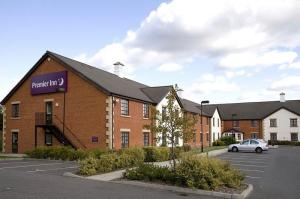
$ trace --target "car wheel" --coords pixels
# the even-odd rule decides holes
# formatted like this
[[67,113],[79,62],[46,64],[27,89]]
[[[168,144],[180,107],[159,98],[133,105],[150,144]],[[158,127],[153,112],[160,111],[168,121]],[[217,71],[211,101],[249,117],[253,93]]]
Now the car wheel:
[[256,151],[255,149],[256,153],[262,153],[262,148],[258,147],[257,149],[256,147]]
[[233,147],[232,150],[234,152],[238,152],[238,148],[237,147]]

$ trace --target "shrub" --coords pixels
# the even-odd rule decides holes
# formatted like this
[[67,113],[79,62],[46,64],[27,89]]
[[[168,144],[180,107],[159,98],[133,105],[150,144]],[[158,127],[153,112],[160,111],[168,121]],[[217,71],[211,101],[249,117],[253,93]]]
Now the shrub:
[[127,169],[125,173],[124,172],[123,177],[132,180],[139,180],[154,181],[159,180],[163,182],[170,183],[174,182],[176,179],[176,175],[167,167],[161,167],[156,165],[148,164],[143,164],[138,167],[134,169]]
[[182,186],[186,186],[192,188],[196,188],[208,190],[214,190],[219,187],[239,188],[245,176],[237,170],[231,167],[229,163],[217,159],[205,157],[200,157],[193,155],[189,155],[181,159],[174,172],[168,167],[161,167],[154,165],[145,164],[140,166],[136,168],[127,170],[123,177],[132,180],[160,181],[165,183],[174,184]]
[[285,140],[271,140],[273,141],[269,140],[268,139],[268,144],[271,145],[289,145],[300,146],[300,142],[296,142]]
[[170,151],[168,147],[145,147],[143,149],[145,153],[145,162],[156,162],[165,161],[169,160],[170,156]]
[[79,173],[82,175],[93,175],[97,173],[97,165],[98,167],[97,160],[93,157],[89,157],[83,160],[79,161]]
[[222,140],[225,144],[226,145],[235,144],[236,142],[235,138],[231,136],[223,136],[225,137],[221,137],[220,140],[221,142]]
[[96,168],[97,173],[101,173],[110,172],[118,168],[117,165],[117,155],[112,153],[113,154],[106,154],[101,156],[100,159],[97,159],[97,163]]
[[89,155],[95,158],[99,159],[102,155],[107,154],[110,152],[111,151],[109,151],[105,149],[90,149],[86,151],[88,152],[86,153],[89,153]]
[[125,167],[129,166],[133,166],[138,165],[144,162],[145,157],[145,153],[143,149],[139,148],[129,148],[121,150],[120,149],[119,154],[120,158],[124,160],[122,161],[126,161],[124,159],[126,158],[127,163],[125,163]]
[[79,150],[77,151],[70,147],[60,146],[56,146],[50,147],[45,146],[41,147],[37,147],[36,149],[29,151],[25,152],[29,157],[33,158],[42,159],[46,159],[65,160],[73,160],[82,159],[88,157],[88,153],[87,155],[86,152]]
[[188,144],[184,144],[182,148],[184,152],[192,151],[191,150],[191,146]]
[[217,140],[213,142],[212,145],[215,146],[226,146],[225,142],[220,140]]

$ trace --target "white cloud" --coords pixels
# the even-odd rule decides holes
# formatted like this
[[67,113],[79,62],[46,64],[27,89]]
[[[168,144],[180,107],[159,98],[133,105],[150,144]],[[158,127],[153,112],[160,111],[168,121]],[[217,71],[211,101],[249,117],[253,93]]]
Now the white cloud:
[[286,76],[282,78],[273,82],[269,87],[269,90],[278,91],[295,90],[300,90],[300,76]]
[[133,71],[137,67],[157,67],[168,63],[185,64],[196,57],[206,55],[220,60],[220,66],[224,68],[238,68],[261,65],[265,66],[289,64],[294,60],[297,55],[292,49],[300,45],[300,29],[299,22],[296,20],[300,18],[300,1],[294,0],[289,0],[285,1],[279,0],[266,1],[256,0],[212,0],[208,1],[202,0],[174,0],[168,3],[163,3],[155,10],[154,10],[142,21],[140,26],[135,30],[129,30],[123,40],[117,43],[109,44],[100,50],[94,55],[88,56],[81,56],[92,64],[107,69],[111,69],[112,64],[117,61],[121,61]]
[[283,64],[279,66],[279,69],[283,70],[284,69],[300,69],[300,61],[296,61],[298,62],[294,62],[290,64]]
[[254,74],[250,72],[246,72],[246,70],[235,70],[237,71],[233,70],[227,70],[229,71],[225,71],[225,76],[230,79],[230,78],[241,77],[249,77],[253,75]]
[[175,72],[179,71],[183,69],[183,66],[179,64],[175,63],[166,63],[161,65],[160,65],[158,69],[158,71],[165,72]]
[[289,51],[285,52],[275,51],[271,51],[260,54],[252,52],[248,52],[236,53],[230,54],[224,57],[220,60],[220,66],[223,68],[239,68],[253,66],[269,66],[292,63],[297,56],[296,52]]

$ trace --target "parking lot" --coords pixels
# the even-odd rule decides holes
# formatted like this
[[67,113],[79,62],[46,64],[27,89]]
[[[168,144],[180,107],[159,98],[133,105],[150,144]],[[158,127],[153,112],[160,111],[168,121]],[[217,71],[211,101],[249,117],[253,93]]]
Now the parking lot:
[[220,159],[229,161],[233,166],[243,171],[246,175],[245,182],[253,185],[254,189],[249,198],[288,198],[290,199],[295,198],[299,198],[300,194],[300,178],[299,180],[300,172],[300,147],[295,147],[281,146],[277,149],[271,149],[261,154],[240,152],[236,153],[230,152],[218,156]]
[[0,163],[0,173],[8,171],[8,170],[18,172],[24,172],[30,174],[35,174],[39,173],[40,174],[61,175],[65,172],[70,171],[70,172],[75,171],[76,171],[77,167],[77,163],[69,161],[43,160],[27,159],[23,159],[25,160],[1,160]]

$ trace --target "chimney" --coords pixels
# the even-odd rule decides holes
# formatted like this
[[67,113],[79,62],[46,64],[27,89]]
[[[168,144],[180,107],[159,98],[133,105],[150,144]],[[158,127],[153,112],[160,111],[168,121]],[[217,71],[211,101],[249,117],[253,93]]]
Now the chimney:
[[285,102],[285,93],[283,92],[281,93],[280,94],[280,102]]
[[120,67],[125,65],[120,62],[117,62],[113,64],[114,66],[114,74],[118,76],[120,76]]

